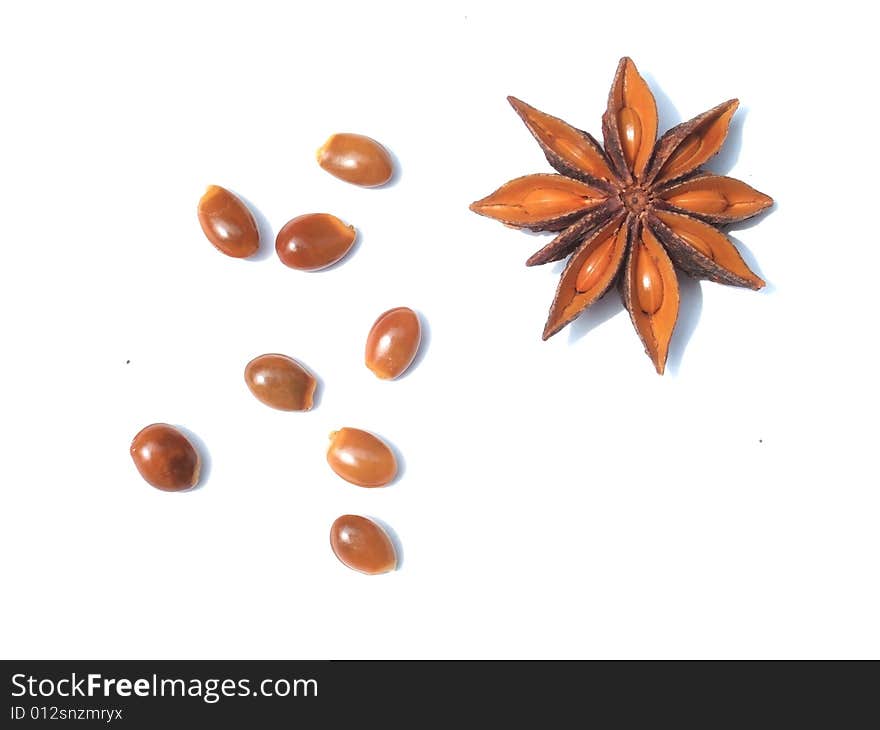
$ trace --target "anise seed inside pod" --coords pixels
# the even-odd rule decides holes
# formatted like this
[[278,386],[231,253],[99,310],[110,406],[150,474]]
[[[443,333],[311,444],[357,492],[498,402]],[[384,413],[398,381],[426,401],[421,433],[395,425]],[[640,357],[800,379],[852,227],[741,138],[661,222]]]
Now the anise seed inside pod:
[[354,227],[346,224],[334,215],[323,213],[313,213],[296,217],[283,226],[276,238],[276,252],[282,263],[291,268],[308,271],[320,270],[334,264],[345,256],[353,246],[357,234]]
[[633,166],[641,144],[641,122],[639,117],[632,108],[625,106],[618,113],[618,126],[620,131],[621,143],[627,163],[632,167]]
[[130,447],[130,455],[140,475],[152,486],[163,491],[180,491],[192,488],[198,483],[200,472],[201,460],[197,451],[190,441],[179,429],[165,423],[156,423],[143,428],[134,438]]
[[354,515],[343,515],[336,519],[331,526],[330,535],[331,548],[338,559],[349,568],[370,575],[374,575],[394,571],[397,565],[397,556],[393,543],[385,531],[375,522],[365,517]]
[[582,265],[575,282],[575,287],[577,291],[582,293],[590,290],[606,271],[613,257],[614,251],[614,238],[609,238],[608,242],[602,246],[598,246],[587,258]]
[[637,282],[636,287],[638,302],[641,309],[645,314],[652,315],[658,311],[663,301],[663,282],[658,267],[648,251],[643,245],[639,245],[637,253],[636,272]]
[[265,405],[284,411],[306,411],[311,409],[317,384],[316,378],[293,358],[279,354],[265,354],[255,358],[248,363],[245,369],[245,381],[252,394]]
[[666,198],[669,203],[675,206],[699,213],[710,214],[724,213],[730,206],[728,200],[721,191],[713,189],[701,190],[689,190]]
[[260,239],[259,229],[253,215],[242,200],[229,191],[221,187],[213,185],[208,187],[198,204],[198,217],[201,228],[211,244],[223,253],[231,257],[245,258],[258,252]]
[[318,163],[323,169],[341,180],[364,187],[375,187],[387,183],[393,175],[393,163],[389,153],[381,144],[364,135],[349,133],[332,134],[318,150],[316,155]]
[[696,156],[703,146],[703,140],[699,130],[688,135],[664,164],[661,173],[661,178],[666,171],[686,166],[691,159]]
[[389,484],[397,474],[397,461],[391,448],[382,440],[369,432],[354,428],[344,427],[330,434],[330,443],[327,453],[327,461],[334,472],[344,480],[361,487],[380,487]]
[[394,379],[401,375],[412,363],[419,349],[421,338],[421,327],[418,315],[413,310],[406,307],[398,307],[385,312],[376,321],[368,334],[365,351],[365,364],[379,379]]
[[707,257],[714,260],[714,255],[710,244],[697,235],[695,232],[694,232],[681,227],[675,230],[676,235],[683,239]]

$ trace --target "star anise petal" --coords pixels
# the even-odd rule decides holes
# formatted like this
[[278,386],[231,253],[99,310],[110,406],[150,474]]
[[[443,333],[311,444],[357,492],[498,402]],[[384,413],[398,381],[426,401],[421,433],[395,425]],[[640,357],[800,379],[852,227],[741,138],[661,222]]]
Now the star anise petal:
[[570,258],[561,276],[545,327],[543,335],[544,341],[559,331],[611,288],[619,273],[627,247],[628,229],[624,214],[620,213],[586,240]]
[[540,265],[560,260],[567,257],[597,229],[622,208],[622,204],[618,198],[610,198],[599,206],[589,211],[561,232],[545,246],[531,256],[526,262],[527,266]]
[[509,96],[508,101],[523,121],[538,143],[552,167],[561,173],[613,191],[617,180],[610,163],[598,142],[588,133],[574,127],[560,119],[540,111],[515,97]]
[[679,291],[677,279],[673,265],[660,242],[647,227],[639,226],[640,230],[635,231],[635,235],[624,270],[621,287],[622,298],[637,332],[658,373],[663,375],[667,358],[669,343],[676,324],[679,308]]
[[731,118],[738,106],[738,100],[731,99],[667,131],[658,141],[649,167],[645,177],[646,182],[656,186],[662,183],[680,178],[701,166],[718,152],[726,139]]
[[762,279],[752,272],[730,240],[713,226],[685,214],[657,210],[649,217],[649,225],[654,233],[663,243],[676,266],[692,276],[730,285],[758,289],[766,285]]
[[546,174],[531,174],[509,181],[488,196],[471,204],[470,209],[474,212],[500,221],[510,226],[538,231],[554,231],[563,229],[589,210],[605,202],[608,196],[607,192],[562,175]]
[[742,181],[728,177],[709,174],[700,174],[664,187],[656,192],[658,206],[686,213],[706,221],[717,224],[723,224],[743,221],[761,212],[773,204],[772,198],[754,189]]
[[627,183],[642,179],[656,141],[658,118],[654,96],[631,59],[624,57],[620,62],[609,95],[607,110],[602,119],[603,132],[606,152],[618,171],[619,176]]

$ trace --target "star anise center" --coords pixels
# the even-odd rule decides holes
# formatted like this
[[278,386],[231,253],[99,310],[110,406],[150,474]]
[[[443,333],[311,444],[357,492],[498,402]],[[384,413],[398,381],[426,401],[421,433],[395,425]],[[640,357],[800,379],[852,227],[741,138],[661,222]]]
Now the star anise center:
[[623,189],[620,194],[620,200],[628,211],[634,215],[638,215],[645,211],[652,203],[652,195],[650,191],[638,184],[634,184]]

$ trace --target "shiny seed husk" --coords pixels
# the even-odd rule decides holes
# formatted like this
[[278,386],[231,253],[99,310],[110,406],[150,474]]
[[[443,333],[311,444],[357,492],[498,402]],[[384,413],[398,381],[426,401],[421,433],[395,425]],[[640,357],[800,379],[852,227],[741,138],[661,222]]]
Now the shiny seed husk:
[[143,428],[134,438],[130,447],[130,455],[140,475],[152,486],[163,491],[180,491],[192,488],[198,483],[200,472],[201,460],[198,452],[186,436],[178,429],[168,424],[156,423]]
[[690,244],[708,258],[714,259],[714,255],[710,244],[694,232],[680,227],[675,232],[678,236]]
[[375,522],[365,517],[354,515],[343,515],[336,519],[331,526],[330,535],[331,548],[338,559],[349,568],[370,575],[381,574],[395,570],[397,566],[397,557],[393,543],[385,531]]
[[323,169],[341,180],[364,187],[375,187],[387,183],[393,175],[393,163],[390,154],[381,144],[364,135],[348,133],[339,133],[330,136],[326,142],[319,148],[316,155],[318,163]]
[[379,379],[395,379],[410,367],[418,351],[421,339],[421,328],[418,315],[411,309],[403,306],[386,311],[378,318],[368,334],[365,351],[365,364]]
[[313,213],[299,216],[289,221],[278,233],[276,239],[276,252],[282,263],[291,268],[308,271],[320,270],[334,264],[345,256],[353,246],[357,234],[354,227],[346,224],[334,215],[323,213]]
[[614,238],[609,238],[605,245],[596,247],[583,263],[576,279],[575,286],[577,292],[582,293],[589,291],[605,273],[610,263],[614,253]]
[[316,378],[297,361],[285,355],[279,354],[265,354],[255,358],[246,365],[245,372],[245,381],[252,394],[265,405],[284,411],[306,411],[311,409],[317,384]]
[[658,311],[663,301],[663,282],[658,267],[644,245],[639,245],[637,251],[636,274],[637,280],[636,284],[637,300],[640,308],[645,314],[652,315]]
[[397,471],[397,463],[393,451],[384,441],[369,432],[354,428],[345,427],[331,433],[327,457],[328,464],[339,477],[360,487],[379,487],[387,485],[395,478]]
[[641,124],[639,116],[632,107],[624,106],[618,113],[618,125],[620,132],[621,143],[626,161],[631,166],[633,166],[637,155],[641,145]]
[[242,200],[229,191],[221,187],[213,185],[208,187],[198,204],[198,217],[201,228],[211,244],[223,253],[231,257],[245,258],[258,252],[260,240],[259,229],[253,215]]
[[714,189],[699,189],[683,192],[678,195],[667,196],[666,200],[674,206],[698,213],[711,214],[723,213],[730,207],[730,203],[720,190]]

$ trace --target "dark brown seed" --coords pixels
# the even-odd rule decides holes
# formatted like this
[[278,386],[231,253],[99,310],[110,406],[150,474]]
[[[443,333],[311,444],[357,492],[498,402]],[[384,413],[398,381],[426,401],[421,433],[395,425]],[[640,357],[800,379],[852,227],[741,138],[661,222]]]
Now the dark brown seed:
[[338,559],[349,568],[370,575],[380,574],[395,570],[397,563],[397,558],[393,543],[383,529],[369,518],[353,515],[343,515],[335,520],[331,528],[330,535],[331,548]]
[[131,444],[130,453],[136,467],[141,475],[150,485],[165,491],[181,491],[195,486],[198,482],[200,471],[200,457],[193,445],[181,431],[170,425],[162,423],[146,426],[134,438]]
[[301,270],[311,271],[323,269],[335,263],[345,256],[354,244],[356,237],[356,231],[353,226],[347,225],[335,216],[323,213],[313,213],[297,217],[288,222],[279,232],[276,238],[276,252],[282,262],[289,267]]
[[311,409],[317,382],[314,376],[296,361],[289,357],[279,354],[265,354],[255,358],[247,364],[245,371],[245,380],[253,395],[263,403],[275,409],[287,411],[306,411]]
[[200,200],[198,207],[198,219],[204,233],[210,242],[219,250],[226,255],[237,258],[246,258],[256,253],[259,247],[259,230],[253,215],[239,198],[229,191],[221,187],[211,185]]

